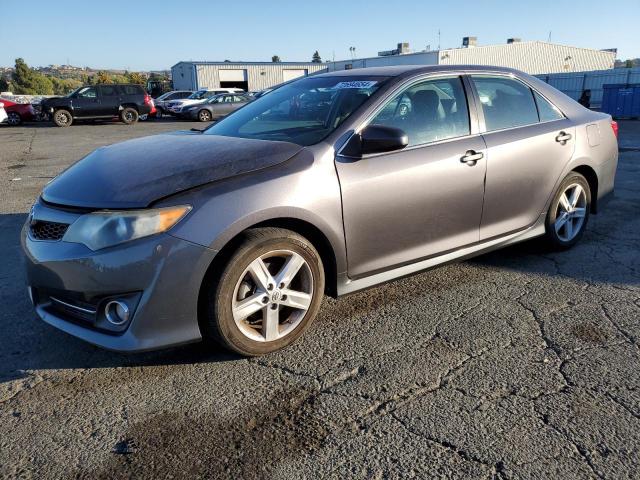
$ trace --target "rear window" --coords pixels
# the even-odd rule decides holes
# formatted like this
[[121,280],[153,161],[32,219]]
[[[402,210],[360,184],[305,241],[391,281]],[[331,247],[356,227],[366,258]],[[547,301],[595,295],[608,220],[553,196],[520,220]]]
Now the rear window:
[[531,89],[515,79],[498,76],[490,76],[472,75],[472,80],[476,87],[484,115],[487,131],[493,131],[538,123],[538,113]]

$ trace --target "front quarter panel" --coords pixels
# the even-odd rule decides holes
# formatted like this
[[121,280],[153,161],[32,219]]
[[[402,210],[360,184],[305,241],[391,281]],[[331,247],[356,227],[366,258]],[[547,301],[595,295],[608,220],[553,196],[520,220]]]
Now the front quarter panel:
[[337,273],[346,271],[340,190],[333,161],[334,149],[324,143],[304,149],[284,164],[210,184],[169,198],[158,205],[173,205],[187,203],[193,205],[193,210],[185,220],[177,225],[170,233],[175,236],[219,251],[234,237],[246,229],[263,222],[286,218],[300,220],[310,223],[322,232],[329,242],[336,257]]

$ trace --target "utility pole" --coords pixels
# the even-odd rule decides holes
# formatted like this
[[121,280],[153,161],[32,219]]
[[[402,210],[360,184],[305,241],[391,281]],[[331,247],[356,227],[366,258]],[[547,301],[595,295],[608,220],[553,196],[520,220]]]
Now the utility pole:
[[438,52],[441,48],[441,32],[439,28],[438,33]]

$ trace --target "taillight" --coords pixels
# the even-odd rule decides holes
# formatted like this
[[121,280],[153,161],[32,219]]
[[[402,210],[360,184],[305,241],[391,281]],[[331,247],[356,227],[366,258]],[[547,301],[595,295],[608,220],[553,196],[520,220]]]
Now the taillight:
[[616,121],[612,120],[611,122],[611,126],[613,131],[616,138],[618,138],[618,124]]
[[151,101],[151,97],[147,94],[145,94],[144,101],[145,104],[149,104]]

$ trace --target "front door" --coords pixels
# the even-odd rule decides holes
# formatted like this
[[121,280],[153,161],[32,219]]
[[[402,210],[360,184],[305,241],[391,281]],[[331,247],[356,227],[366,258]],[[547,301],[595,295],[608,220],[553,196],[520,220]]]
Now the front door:
[[392,97],[369,123],[402,128],[409,136],[409,146],[402,151],[374,155],[355,160],[338,156],[336,162],[342,193],[344,222],[348,257],[348,273],[351,278],[357,278],[414,262],[477,242],[482,211],[486,163],[484,157],[485,145],[481,135],[471,133],[468,104],[462,79],[457,76],[418,81]]
[[472,75],[471,80],[476,89],[484,119],[484,137],[487,148],[487,169],[484,208],[480,231],[481,241],[530,227],[545,213],[546,204],[553,192],[553,187],[573,154],[575,142],[575,129],[559,110],[537,92],[512,77],[496,75]]
[[76,93],[74,98],[72,99],[73,111],[73,115],[76,117],[89,117],[99,115],[99,104],[98,92],[96,87],[85,87]]

